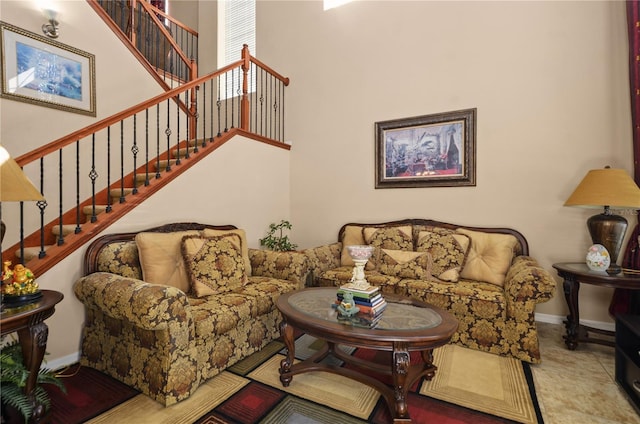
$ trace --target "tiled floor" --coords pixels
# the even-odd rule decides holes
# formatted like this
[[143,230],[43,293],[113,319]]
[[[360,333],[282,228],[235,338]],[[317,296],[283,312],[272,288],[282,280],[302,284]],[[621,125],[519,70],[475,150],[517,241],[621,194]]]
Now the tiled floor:
[[565,326],[545,323],[538,323],[541,347],[542,363],[532,367],[537,396],[542,411],[545,424],[640,424],[640,416],[634,409],[622,390],[615,382],[614,348],[593,344],[580,344],[576,350],[570,352],[565,346],[562,338]]

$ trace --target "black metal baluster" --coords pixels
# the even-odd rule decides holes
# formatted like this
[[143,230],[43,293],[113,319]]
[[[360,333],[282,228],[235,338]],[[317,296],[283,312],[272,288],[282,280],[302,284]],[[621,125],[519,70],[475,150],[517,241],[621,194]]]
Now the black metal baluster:
[[220,137],[221,135],[221,85],[220,87],[221,81],[221,76],[217,76],[218,84],[218,95],[217,100],[218,122],[218,131],[217,136]]
[[229,73],[228,71],[224,73],[225,77],[225,87],[224,112],[225,126],[224,133],[228,132],[229,127],[228,126],[228,104],[229,86],[228,79]]
[[259,100],[260,104],[260,127],[259,131],[256,131],[261,135],[263,135],[263,122],[264,104],[265,100],[264,95],[264,85],[267,81],[265,79],[263,83],[264,74],[264,70],[260,67],[260,82],[261,80],[260,86],[261,84],[260,91],[260,96]]
[[120,190],[119,203],[125,203],[125,185],[124,176],[124,128],[123,119],[120,122]]
[[[203,112],[202,117],[203,115],[202,126],[202,147],[206,147],[206,122],[207,115],[206,111],[207,111],[206,105],[207,107],[206,100],[206,86],[207,88],[206,81],[205,81],[202,86],[202,106]],[[196,132],[196,138],[197,140],[197,130]],[[196,140],[196,145],[198,144]]]
[[[46,256],[45,247],[45,210],[47,206],[46,198],[42,200],[39,200],[36,204],[40,211],[40,250],[37,256],[41,259]],[[44,195],[44,157],[40,157],[40,192]]]
[[133,116],[133,144],[131,148],[131,151],[133,155],[133,187],[132,194],[137,194],[138,192],[137,185],[138,187],[137,176],[137,155],[139,151],[137,144],[137,114]]
[[91,179],[92,191],[92,209],[91,222],[93,223],[97,221],[96,206],[96,179],[98,178],[98,174],[96,170],[95,161],[95,132],[92,135],[92,158],[91,169],[89,173],[89,178]]
[[80,203],[80,150],[79,139],[76,142],[76,226],[74,230],[75,234],[81,233],[80,218],[81,214]]
[[20,256],[21,264],[25,265],[24,248],[25,250],[24,239],[24,202],[20,200],[19,205],[19,211],[20,211],[19,215],[20,227],[19,231],[20,247]]
[[[167,111],[166,118],[166,129],[165,129],[167,154],[169,163],[170,163],[172,159],[170,149],[170,137],[171,133],[170,124],[170,100],[168,99],[166,100],[167,104],[166,107]],[[177,157],[177,161],[174,163],[178,164],[180,160],[180,150],[178,146],[177,152],[178,156]],[[167,172],[170,168],[168,165]]]
[[[193,98],[190,100],[196,105],[195,107],[193,129],[194,134],[193,145],[193,152],[198,154],[199,150],[198,139],[198,135],[197,131],[199,118],[200,114],[198,110],[198,97],[199,87],[196,87],[196,90],[194,90]],[[186,137],[189,141],[187,144],[187,155],[189,155],[189,149],[191,137],[190,130],[190,108],[186,115],[186,124],[187,128],[186,133]],[[185,92],[185,99],[188,99],[188,92]],[[188,101],[184,100],[186,104],[189,104]],[[204,141],[204,134],[203,139]]]
[[[63,162],[62,149],[59,149],[59,176],[58,180],[59,190],[59,233],[57,241],[57,244],[60,245],[64,244],[63,225],[63,169]],[[23,257],[23,245],[22,247],[23,238],[21,234],[21,257]]]
[[284,119],[285,113],[285,84],[281,82],[281,93],[282,91],[281,100],[281,128],[282,136],[281,140],[282,142],[286,142],[285,133],[285,123]]
[[[275,110],[275,102],[274,104],[274,110],[269,109],[269,121],[268,119],[269,125],[268,123],[269,129],[269,138],[274,138],[274,130],[273,117]],[[269,95],[270,99],[275,99],[275,97],[273,93],[274,82],[275,78],[272,74],[269,73],[270,88]]]
[[110,133],[110,125],[107,129],[107,185],[106,183],[107,189],[107,204],[106,211],[107,213],[112,211],[112,207],[111,190],[110,186],[111,174],[111,151],[110,146],[111,142]]

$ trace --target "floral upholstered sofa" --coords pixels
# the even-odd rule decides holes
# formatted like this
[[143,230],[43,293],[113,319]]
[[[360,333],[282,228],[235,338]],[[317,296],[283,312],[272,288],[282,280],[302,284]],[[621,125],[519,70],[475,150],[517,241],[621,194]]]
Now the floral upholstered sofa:
[[137,233],[105,235],[95,240],[85,254],[85,276],[79,279],[74,286],[75,295],[85,306],[86,315],[82,338],[81,364],[101,371],[137,389],[166,406],[188,398],[200,384],[250,354],[259,350],[279,335],[280,312],[275,308],[275,301],[282,294],[303,287],[308,273],[307,257],[299,252],[274,252],[247,248],[245,232],[233,226],[214,226],[192,223],[181,223],[163,226]]
[[513,229],[467,227],[425,219],[407,219],[399,221],[373,224],[347,223],[339,229],[338,242],[305,250],[312,273],[311,284],[318,286],[339,286],[346,283],[352,278],[353,263],[345,246],[367,244],[377,247],[364,270],[368,282],[381,288],[382,293],[405,295],[448,310],[459,320],[459,326],[451,342],[471,348],[516,358],[532,363],[541,362],[537,329],[534,317],[535,305],[552,299],[557,284],[550,274],[528,255],[528,244],[523,235]]

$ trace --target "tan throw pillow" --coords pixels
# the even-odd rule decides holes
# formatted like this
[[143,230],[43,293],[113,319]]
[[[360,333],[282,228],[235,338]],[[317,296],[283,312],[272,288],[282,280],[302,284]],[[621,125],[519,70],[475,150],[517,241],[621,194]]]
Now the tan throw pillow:
[[416,246],[416,251],[421,252],[428,252],[432,255],[433,265],[431,271],[432,275],[441,280],[451,282],[458,282],[461,270],[467,256],[469,250],[470,240],[468,236],[461,234],[456,234],[452,232],[446,233],[427,231],[421,231],[418,235],[418,240]]
[[471,240],[471,247],[465,264],[461,274],[462,278],[486,282],[494,284],[499,286],[503,286],[505,277],[513,258],[515,248],[518,242],[514,236],[507,234],[488,233],[462,229],[457,229],[456,233],[467,235]]
[[181,231],[179,232],[164,233],[142,232],[137,234],[135,238],[139,256],[144,281],[155,284],[169,285],[177,288],[187,293],[190,289],[189,280],[185,269],[184,262],[181,252],[181,245],[182,237],[189,235],[198,235],[199,231]]
[[346,248],[347,246],[356,245],[361,245],[365,244],[363,236],[363,227],[350,225],[345,227],[343,234],[342,242],[341,263],[342,266],[355,266],[355,263],[353,261]]
[[239,234],[227,234],[218,236],[204,237],[199,235],[191,236],[185,236],[182,240],[182,250],[187,272],[189,276],[192,292],[198,297],[234,291],[242,287],[247,281],[247,276],[245,272],[245,264],[242,254],[241,240]]
[[206,228],[202,231],[202,235],[206,237],[222,235],[227,234],[236,234],[240,237],[242,250],[242,256],[245,262],[245,270],[247,277],[252,275],[251,261],[250,260],[247,240],[245,231],[243,229],[227,230],[218,230]]
[[383,274],[404,278],[428,280],[431,276],[431,271],[432,263],[431,254],[427,252],[417,252],[401,250],[380,249],[380,255],[378,259],[378,269]]

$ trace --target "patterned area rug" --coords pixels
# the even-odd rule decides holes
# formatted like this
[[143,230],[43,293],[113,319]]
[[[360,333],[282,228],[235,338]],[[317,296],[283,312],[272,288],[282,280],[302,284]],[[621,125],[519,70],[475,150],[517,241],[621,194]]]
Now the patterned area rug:
[[[167,408],[141,394],[114,402],[114,407],[91,412],[91,402],[82,401],[86,406],[69,406],[80,391],[76,389],[93,385],[95,380],[113,381],[114,387],[120,383],[90,369],[90,379],[72,377],[66,383],[70,396],[52,392],[53,413],[52,423],[74,424],[83,422],[94,423],[206,423],[211,424],[254,423],[277,424],[363,423],[384,424],[392,422],[386,403],[374,389],[344,377],[324,372],[311,372],[294,376],[290,386],[285,388],[280,384],[278,369],[286,351],[282,342],[274,341],[261,351],[249,357],[203,384],[189,399]],[[517,360],[484,353],[449,344],[434,351],[435,363],[439,368],[433,381],[419,381],[412,388],[408,398],[409,413],[414,423],[487,424],[508,423],[543,424],[541,418],[528,365]],[[322,343],[304,334],[296,340],[296,358],[302,361],[315,352]],[[345,349],[348,353],[371,360],[385,360],[386,353],[362,349]],[[340,361],[329,357],[331,363],[342,365]],[[86,410],[83,418],[78,408]],[[91,396],[101,397],[93,391]]]

